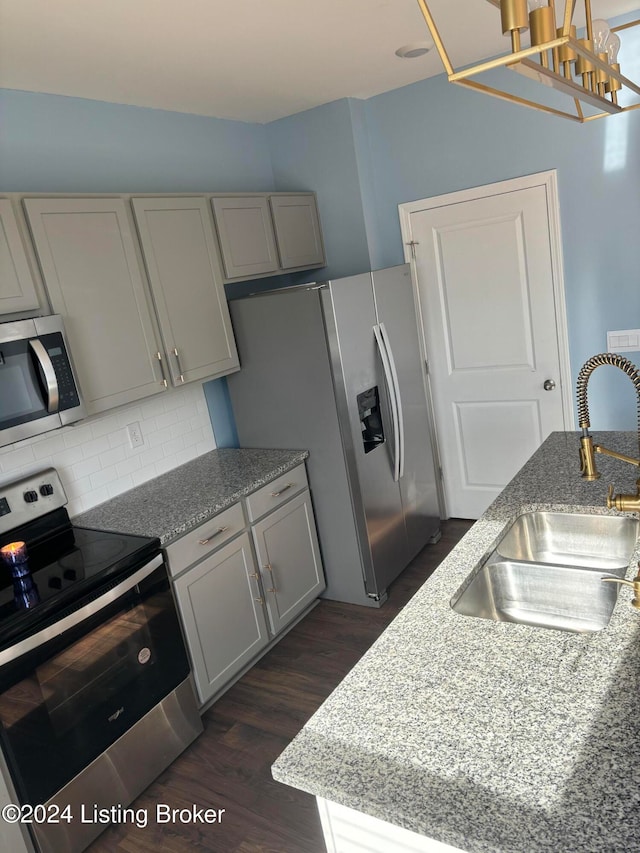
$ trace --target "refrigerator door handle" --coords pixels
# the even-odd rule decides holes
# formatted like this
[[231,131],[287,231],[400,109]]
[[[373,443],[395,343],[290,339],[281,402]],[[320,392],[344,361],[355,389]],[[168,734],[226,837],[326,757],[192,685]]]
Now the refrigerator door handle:
[[387,387],[393,425],[393,453],[392,457],[393,467],[393,479],[395,483],[400,479],[400,448],[399,425],[397,402],[389,357],[386,345],[381,329],[382,324],[373,326],[373,330],[381,360],[385,377],[385,382]]
[[399,453],[398,470],[398,479],[402,478],[404,474],[405,446],[405,441],[403,411],[398,377],[393,352],[387,331],[382,321],[379,326],[388,356],[391,374],[393,382],[393,393],[395,397],[397,417]]

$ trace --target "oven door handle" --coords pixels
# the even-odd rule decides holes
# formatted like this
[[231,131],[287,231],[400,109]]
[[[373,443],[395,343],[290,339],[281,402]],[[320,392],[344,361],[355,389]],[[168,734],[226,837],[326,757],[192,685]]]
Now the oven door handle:
[[163,556],[159,554],[146,564],[115,587],[62,619],[27,638],[0,652],[0,666],[13,661],[53,639],[106,607],[150,575],[163,564]]

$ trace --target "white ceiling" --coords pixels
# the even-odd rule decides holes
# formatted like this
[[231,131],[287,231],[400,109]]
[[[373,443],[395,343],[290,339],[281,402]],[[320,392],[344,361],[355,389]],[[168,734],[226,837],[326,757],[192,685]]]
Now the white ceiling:
[[[366,98],[443,72],[436,50],[418,59],[400,59],[394,54],[397,47],[430,38],[416,0],[0,0],[0,87],[57,94],[255,122],[266,122],[345,97]],[[499,11],[484,0],[428,0],[455,68],[504,51],[509,43],[501,36]],[[593,16],[608,18],[637,9],[639,0],[592,0]]]

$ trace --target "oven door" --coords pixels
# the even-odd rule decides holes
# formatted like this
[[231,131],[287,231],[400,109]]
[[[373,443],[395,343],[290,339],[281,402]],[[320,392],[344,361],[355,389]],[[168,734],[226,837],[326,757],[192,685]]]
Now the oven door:
[[6,761],[21,803],[34,805],[45,803],[189,676],[189,666],[165,566],[160,555],[125,579],[111,583],[113,588],[97,592],[93,599],[73,612],[62,614],[57,622],[0,653],[0,736]]

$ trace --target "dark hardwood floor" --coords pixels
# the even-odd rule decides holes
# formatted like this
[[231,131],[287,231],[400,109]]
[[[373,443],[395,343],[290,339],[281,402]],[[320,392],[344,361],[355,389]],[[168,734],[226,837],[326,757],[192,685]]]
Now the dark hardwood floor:
[[[144,810],[150,821],[145,828],[129,823],[109,827],[90,848],[90,853],[145,853],[150,850],[176,853],[197,850],[213,853],[324,853],[325,849],[314,797],[273,781],[269,767],[316,710],[474,522],[454,519],[443,522],[441,542],[425,548],[390,588],[389,599],[380,610],[322,600],[316,608],[295,627],[203,716],[205,731],[138,799],[131,808]],[[219,824],[156,824],[155,819],[157,803],[177,809],[207,808],[226,809]]]

